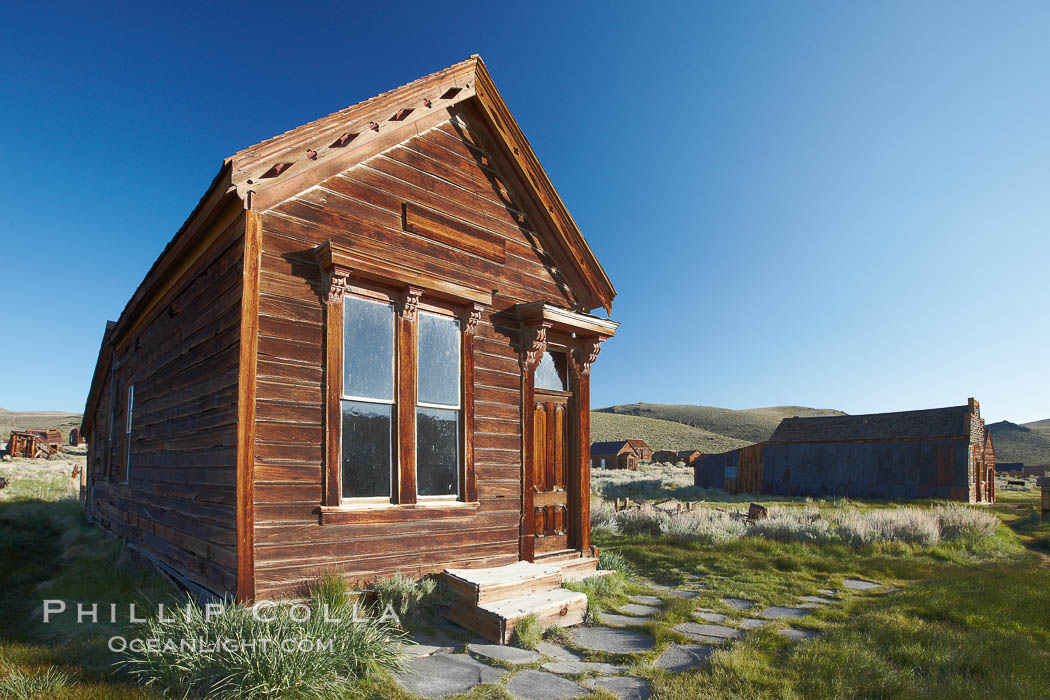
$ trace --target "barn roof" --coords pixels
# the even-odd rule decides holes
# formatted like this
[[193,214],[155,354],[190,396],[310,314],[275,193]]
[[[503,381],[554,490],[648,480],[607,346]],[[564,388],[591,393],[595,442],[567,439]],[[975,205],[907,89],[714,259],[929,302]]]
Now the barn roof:
[[969,405],[951,407],[876,414],[798,418],[783,419],[768,442],[783,442],[794,443],[866,440],[879,440],[956,437],[966,435],[969,429],[970,413]]
[[609,441],[592,443],[590,451],[591,455],[612,454],[617,454],[624,446],[629,444],[630,440],[622,440],[618,441]]

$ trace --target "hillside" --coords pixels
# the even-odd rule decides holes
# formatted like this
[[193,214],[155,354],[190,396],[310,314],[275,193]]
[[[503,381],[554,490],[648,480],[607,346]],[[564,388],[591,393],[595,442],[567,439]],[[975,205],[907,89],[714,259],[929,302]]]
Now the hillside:
[[6,440],[12,430],[56,428],[62,432],[63,440],[68,440],[70,428],[79,427],[82,417],[81,413],[68,413],[52,411],[11,411],[0,408],[0,439]]
[[836,415],[846,415],[842,412],[831,409],[815,409],[806,407],[786,406],[736,410],[707,406],[636,403],[596,409],[597,413],[636,416],[684,424],[715,435],[748,443],[760,442],[768,439],[783,418],[796,416],[801,417]]
[[1050,418],[1025,424],[1017,424],[1006,421],[989,424],[988,429],[991,433],[996,454],[996,460],[1000,462],[1020,462],[1030,465],[1050,464]]
[[591,442],[609,441],[637,438],[645,440],[654,450],[667,449],[672,450],[695,449],[709,453],[722,452],[744,446],[750,443],[676,422],[651,418],[600,412],[591,412]]

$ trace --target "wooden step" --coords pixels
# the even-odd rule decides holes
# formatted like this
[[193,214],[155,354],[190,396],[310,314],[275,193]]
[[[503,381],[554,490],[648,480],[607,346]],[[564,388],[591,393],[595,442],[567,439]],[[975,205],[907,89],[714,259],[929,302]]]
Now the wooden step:
[[493,601],[474,606],[455,604],[445,610],[445,616],[454,622],[474,631],[493,642],[505,644],[511,640],[517,622],[528,615],[535,615],[543,629],[555,626],[569,626],[582,623],[587,609],[587,598],[585,594],[558,588],[508,599]]
[[523,561],[512,564],[499,567],[472,569],[449,569],[444,571],[444,579],[448,586],[461,602],[475,605],[498,600],[510,599],[560,588],[564,576],[558,565],[544,565]]
[[[587,577],[597,571],[598,561],[596,557],[587,557],[583,558],[569,559],[562,561],[558,561],[556,564],[562,575],[564,580],[576,580]],[[545,562],[545,565],[554,566],[553,562],[549,564]]]

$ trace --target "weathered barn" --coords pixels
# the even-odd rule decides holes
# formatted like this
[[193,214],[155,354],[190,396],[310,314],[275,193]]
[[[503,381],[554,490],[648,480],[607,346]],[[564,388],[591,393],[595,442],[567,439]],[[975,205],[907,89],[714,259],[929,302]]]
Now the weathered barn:
[[602,442],[593,443],[590,448],[590,457],[592,469],[619,469],[636,470],[641,457],[630,440]]
[[710,488],[721,488],[731,492],[805,496],[836,496],[903,499],[932,498],[974,502],[994,502],[994,449],[975,399],[964,406],[880,414],[784,419],[767,442],[723,453],[703,455],[695,467],[695,485]]
[[581,560],[593,570],[589,539],[589,368],[618,324],[588,312],[610,308],[615,292],[478,58],[474,58],[238,152],[226,160],[197,207],[157,260],[117,321],[107,324],[81,428],[89,448],[86,508],[90,517],[177,576],[202,590],[249,600],[293,594],[325,571],[339,571],[355,583],[398,572],[414,576],[451,567],[486,567],[525,561]]
[[678,460],[678,452],[674,450],[658,450],[653,452],[652,458],[652,462],[676,464]]

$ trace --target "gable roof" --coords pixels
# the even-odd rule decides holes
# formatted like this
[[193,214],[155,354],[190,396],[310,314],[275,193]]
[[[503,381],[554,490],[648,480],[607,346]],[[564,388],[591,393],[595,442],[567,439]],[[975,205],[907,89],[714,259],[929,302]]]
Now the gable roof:
[[480,56],[475,55],[462,62],[239,151],[223,162],[229,169],[229,182],[248,207],[261,212],[451,117],[468,104],[488,123],[490,134],[516,172],[522,194],[531,201],[531,210],[544,220],[563,252],[564,262],[574,269],[585,288],[583,298],[592,305],[585,310],[602,307],[609,311],[616,292],[496,88]]
[[832,416],[801,418],[787,418],[781,421],[768,442],[773,443],[781,442],[794,443],[866,440],[879,440],[958,437],[968,434],[970,422],[970,406],[964,406],[874,414],[846,416]]
[[618,454],[625,446],[629,446],[630,441],[626,440],[610,441],[592,443],[590,451],[590,455],[611,455]]
[[637,448],[635,449],[645,447],[643,448],[652,449],[649,445],[645,440],[641,439],[628,439],[627,441],[632,447]]

